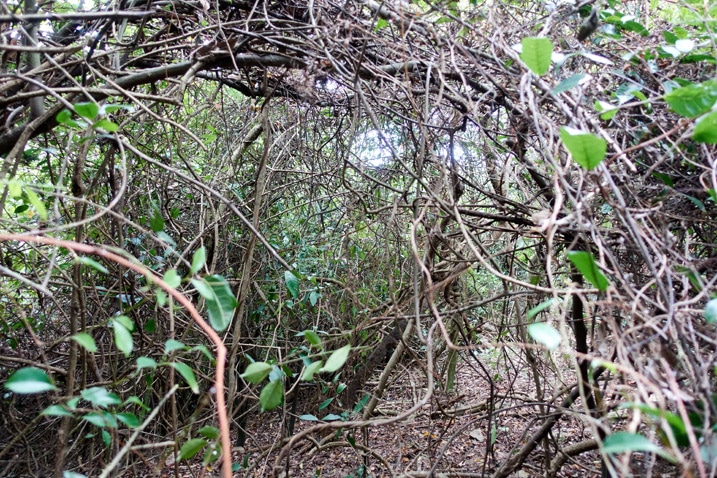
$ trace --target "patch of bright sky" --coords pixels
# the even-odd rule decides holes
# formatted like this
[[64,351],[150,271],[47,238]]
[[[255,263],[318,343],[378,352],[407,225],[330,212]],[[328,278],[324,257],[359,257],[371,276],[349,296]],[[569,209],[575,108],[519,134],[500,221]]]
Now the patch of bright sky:
[[[362,165],[374,168],[384,167],[390,164],[392,159],[391,151],[384,143],[380,137],[377,130],[369,130],[369,131],[359,134],[354,143],[354,153],[359,158]],[[405,154],[405,149],[398,138],[394,136],[389,132],[384,131],[383,133],[386,140],[391,141],[395,153],[403,157]],[[465,151],[459,141],[454,141],[454,158],[457,164],[463,163],[467,156]],[[434,153],[447,161],[449,156],[448,143],[440,145],[439,149]]]

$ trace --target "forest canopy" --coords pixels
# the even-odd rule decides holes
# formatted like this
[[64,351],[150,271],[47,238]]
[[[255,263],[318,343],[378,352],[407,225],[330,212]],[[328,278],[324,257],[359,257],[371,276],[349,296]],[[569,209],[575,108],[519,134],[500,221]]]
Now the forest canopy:
[[571,476],[600,473],[604,476],[714,476],[717,471],[717,334],[717,221],[716,5],[694,1],[462,1],[12,0],[0,4],[0,375],[3,386],[0,420],[0,474],[11,476],[140,476],[219,472],[224,476],[415,476]]

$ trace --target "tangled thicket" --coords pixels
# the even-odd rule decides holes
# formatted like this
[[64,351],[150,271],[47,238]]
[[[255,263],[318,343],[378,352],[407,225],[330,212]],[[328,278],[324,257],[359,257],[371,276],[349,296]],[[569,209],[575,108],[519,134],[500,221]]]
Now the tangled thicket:
[[[568,456],[581,453],[549,440],[551,430],[565,413],[585,417],[593,431],[584,449],[593,449],[619,431],[641,434],[669,454],[678,473],[715,474],[715,331],[703,312],[716,287],[715,147],[693,140],[694,121],[677,116],[663,96],[688,81],[703,82],[715,75],[710,13],[696,4],[664,11],[639,2],[610,3],[595,41],[580,45],[573,37],[586,8],[537,2],[375,2],[370,0],[286,2],[220,0],[104,2],[84,12],[65,2],[0,5],[0,139],[3,231],[92,244],[125,253],[160,276],[178,270],[177,290],[205,308],[189,272],[226,278],[239,304],[222,339],[229,352],[226,395],[233,439],[243,444],[245,416],[257,413],[260,390],[239,377],[251,360],[278,363],[287,403],[303,389],[295,379],[309,350],[304,330],[316,330],[327,350],[355,346],[341,379],[318,378],[321,399],[333,397],[337,413],[363,402],[362,415],[304,430],[274,445],[277,475],[296,446],[313,433],[328,433],[410,419],[420,404],[443,398],[460,360],[487,369],[476,349],[497,348],[519,366],[503,373],[535,376],[526,441],[500,460],[487,447],[482,473],[508,477],[538,448],[547,456],[544,472],[557,473]],[[149,445],[167,439],[179,447],[214,419],[212,349],[183,308],[157,295],[145,278],[112,262],[91,263],[62,248],[8,239],[2,245],[0,376],[4,378],[30,364],[53,375],[59,390],[46,395],[4,395],[0,444],[4,475],[61,475],[64,469],[94,475],[115,457],[127,439],[122,428],[78,418],[93,411],[86,400],[68,417],[38,415],[45,407],[102,387],[125,398],[138,397],[126,409],[142,417],[168,394],[168,403],[137,439],[148,446],[124,458],[125,469],[152,469],[176,448]],[[388,374],[405,344],[426,374],[425,396],[390,420],[374,418],[361,390],[382,394],[365,383],[373,371]],[[558,351],[571,359],[575,382],[563,388],[542,380],[555,372],[556,360],[538,351],[525,327],[532,322],[546,322],[563,337]],[[591,133],[607,142],[606,158],[592,170],[576,164],[563,146],[561,127]],[[525,36],[550,38],[556,46],[551,72],[540,77],[524,65],[516,47]],[[193,395],[174,367],[138,368],[137,357],[191,365],[203,391]],[[116,348],[116,317],[121,312],[135,325],[130,354]],[[635,472],[628,454],[604,454],[603,467],[618,477]],[[687,62],[684,52],[668,56],[669,35],[698,44]],[[506,402],[492,393],[483,425],[488,428]],[[68,337],[89,332],[98,346],[93,354]],[[202,271],[191,271],[192,256],[203,247],[207,257]],[[568,258],[583,257],[591,270],[579,270]],[[628,420],[607,419],[623,406]],[[103,107],[83,116],[88,102]],[[80,117],[61,114],[74,106]],[[168,339],[187,345],[168,348]],[[298,294],[290,278],[300,278]]]

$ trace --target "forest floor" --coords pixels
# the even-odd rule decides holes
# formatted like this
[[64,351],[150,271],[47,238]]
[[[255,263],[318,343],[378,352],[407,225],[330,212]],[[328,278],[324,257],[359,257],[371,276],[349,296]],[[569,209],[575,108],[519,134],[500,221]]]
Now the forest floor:
[[[542,412],[536,403],[540,401],[535,395],[535,384],[531,368],[517,362],[507,375],[504,361],[500,366],[488,366],[497,358],[483,355],[479,359],[492,373],[494,409],[499,411],[493,414],[490,423],[487,405],[491,394],[490,383],[471,357],[465,355],[457,367],[455,387],[452,392],[435,393],[430,402],[407,419],[367,430],[368,436],[357,430],[354,438],[357,448],[351,447],[346,434],[328,431],[298,443],[292,450],[289,463],[289,476],[302,477],[375,478],[395,476],[431,476],[430,471],[448,476],[487,476],[521,446],[541,422]],[[277,453],[261,453],[276,446],[282,421],[278,414],[254,414],[249,423],[244,463],[248,468],[237,476],[248,477],[271,476]],[[409,363],[400,365],[377,409],[377,415],[386,418],[400,414],[418,402],[425,395],[426,379],[420,368]],[[548,440],[552,449],[592,438],[589,422],[566,414],[555,426]],[[556,477],[600,477],[600,455],[596,450],[581,454],[563,465]],[[542,476],[546,457],[540,444],[519,471],[510,476],[519,477]],[[540,378],[547,386],[546,397],[569,385],[574,376],[561,377],[545,372]],[[295,433],[317,423],[297,419]],[[323,417],[314,404],[314,410],[301,410],[297,415],[308,413]],[[373,452],[369,456],[357,449],[362,445]],[[560,370],[572,370],[568,363],[560,365]],[[492,438],[493,448],[488,450],[487,443]],[[579,411],[579,401],[572,407]],[[318,449],[315,443],[323,443]],[[367,388],[376,384],[369,382]],[[466,413],[465,408],[474,409]]]

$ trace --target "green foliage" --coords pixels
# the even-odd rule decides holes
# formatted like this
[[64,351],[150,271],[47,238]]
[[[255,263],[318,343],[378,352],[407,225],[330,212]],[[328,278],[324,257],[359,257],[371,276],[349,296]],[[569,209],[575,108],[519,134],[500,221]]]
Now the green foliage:
[[675,462],[675,458],[663,449],[642,435],[636,433],[626,432],[616,432],[605,438],[602,449],[604,453],[613,454],[617,454],[627,452],[644,451],[658,454],[665,459],[671,462]]
[[604,160],[607,148],[607,144],[605,140],[595,135],[578,131],[571,128],[562,127],[560,133],[561,139],[574,160],[583,167],[590,170],[595,168]]
[[609,282],[599,269],[594,257],[590,252],[584,251],[568,251],[568,258],[583,276],[595,287],[602,292],[606,290],[609,285]]
[[53,391],[57,389],[49,376],[43,371],[34,367],[26,367],[16,371],[6,380],[4,385],[6,389],[18,394],[31,394],[40,393],[48,391]]
[[545,75],[550,67],[553,49],[553,45],[550,39],[546,38],[527,37],[522,39],[521,44],[521,49],[520,58],[532,72],[539,76]]
[[217,275],[213,275],[199,279],[192,279],[191,281],[201,296],[205,299],[208,313],[211,326],[218,332],[224,331],[229,325],[233,317],[235,308],[237,307],[238,303],[227,281],[222,277]]

